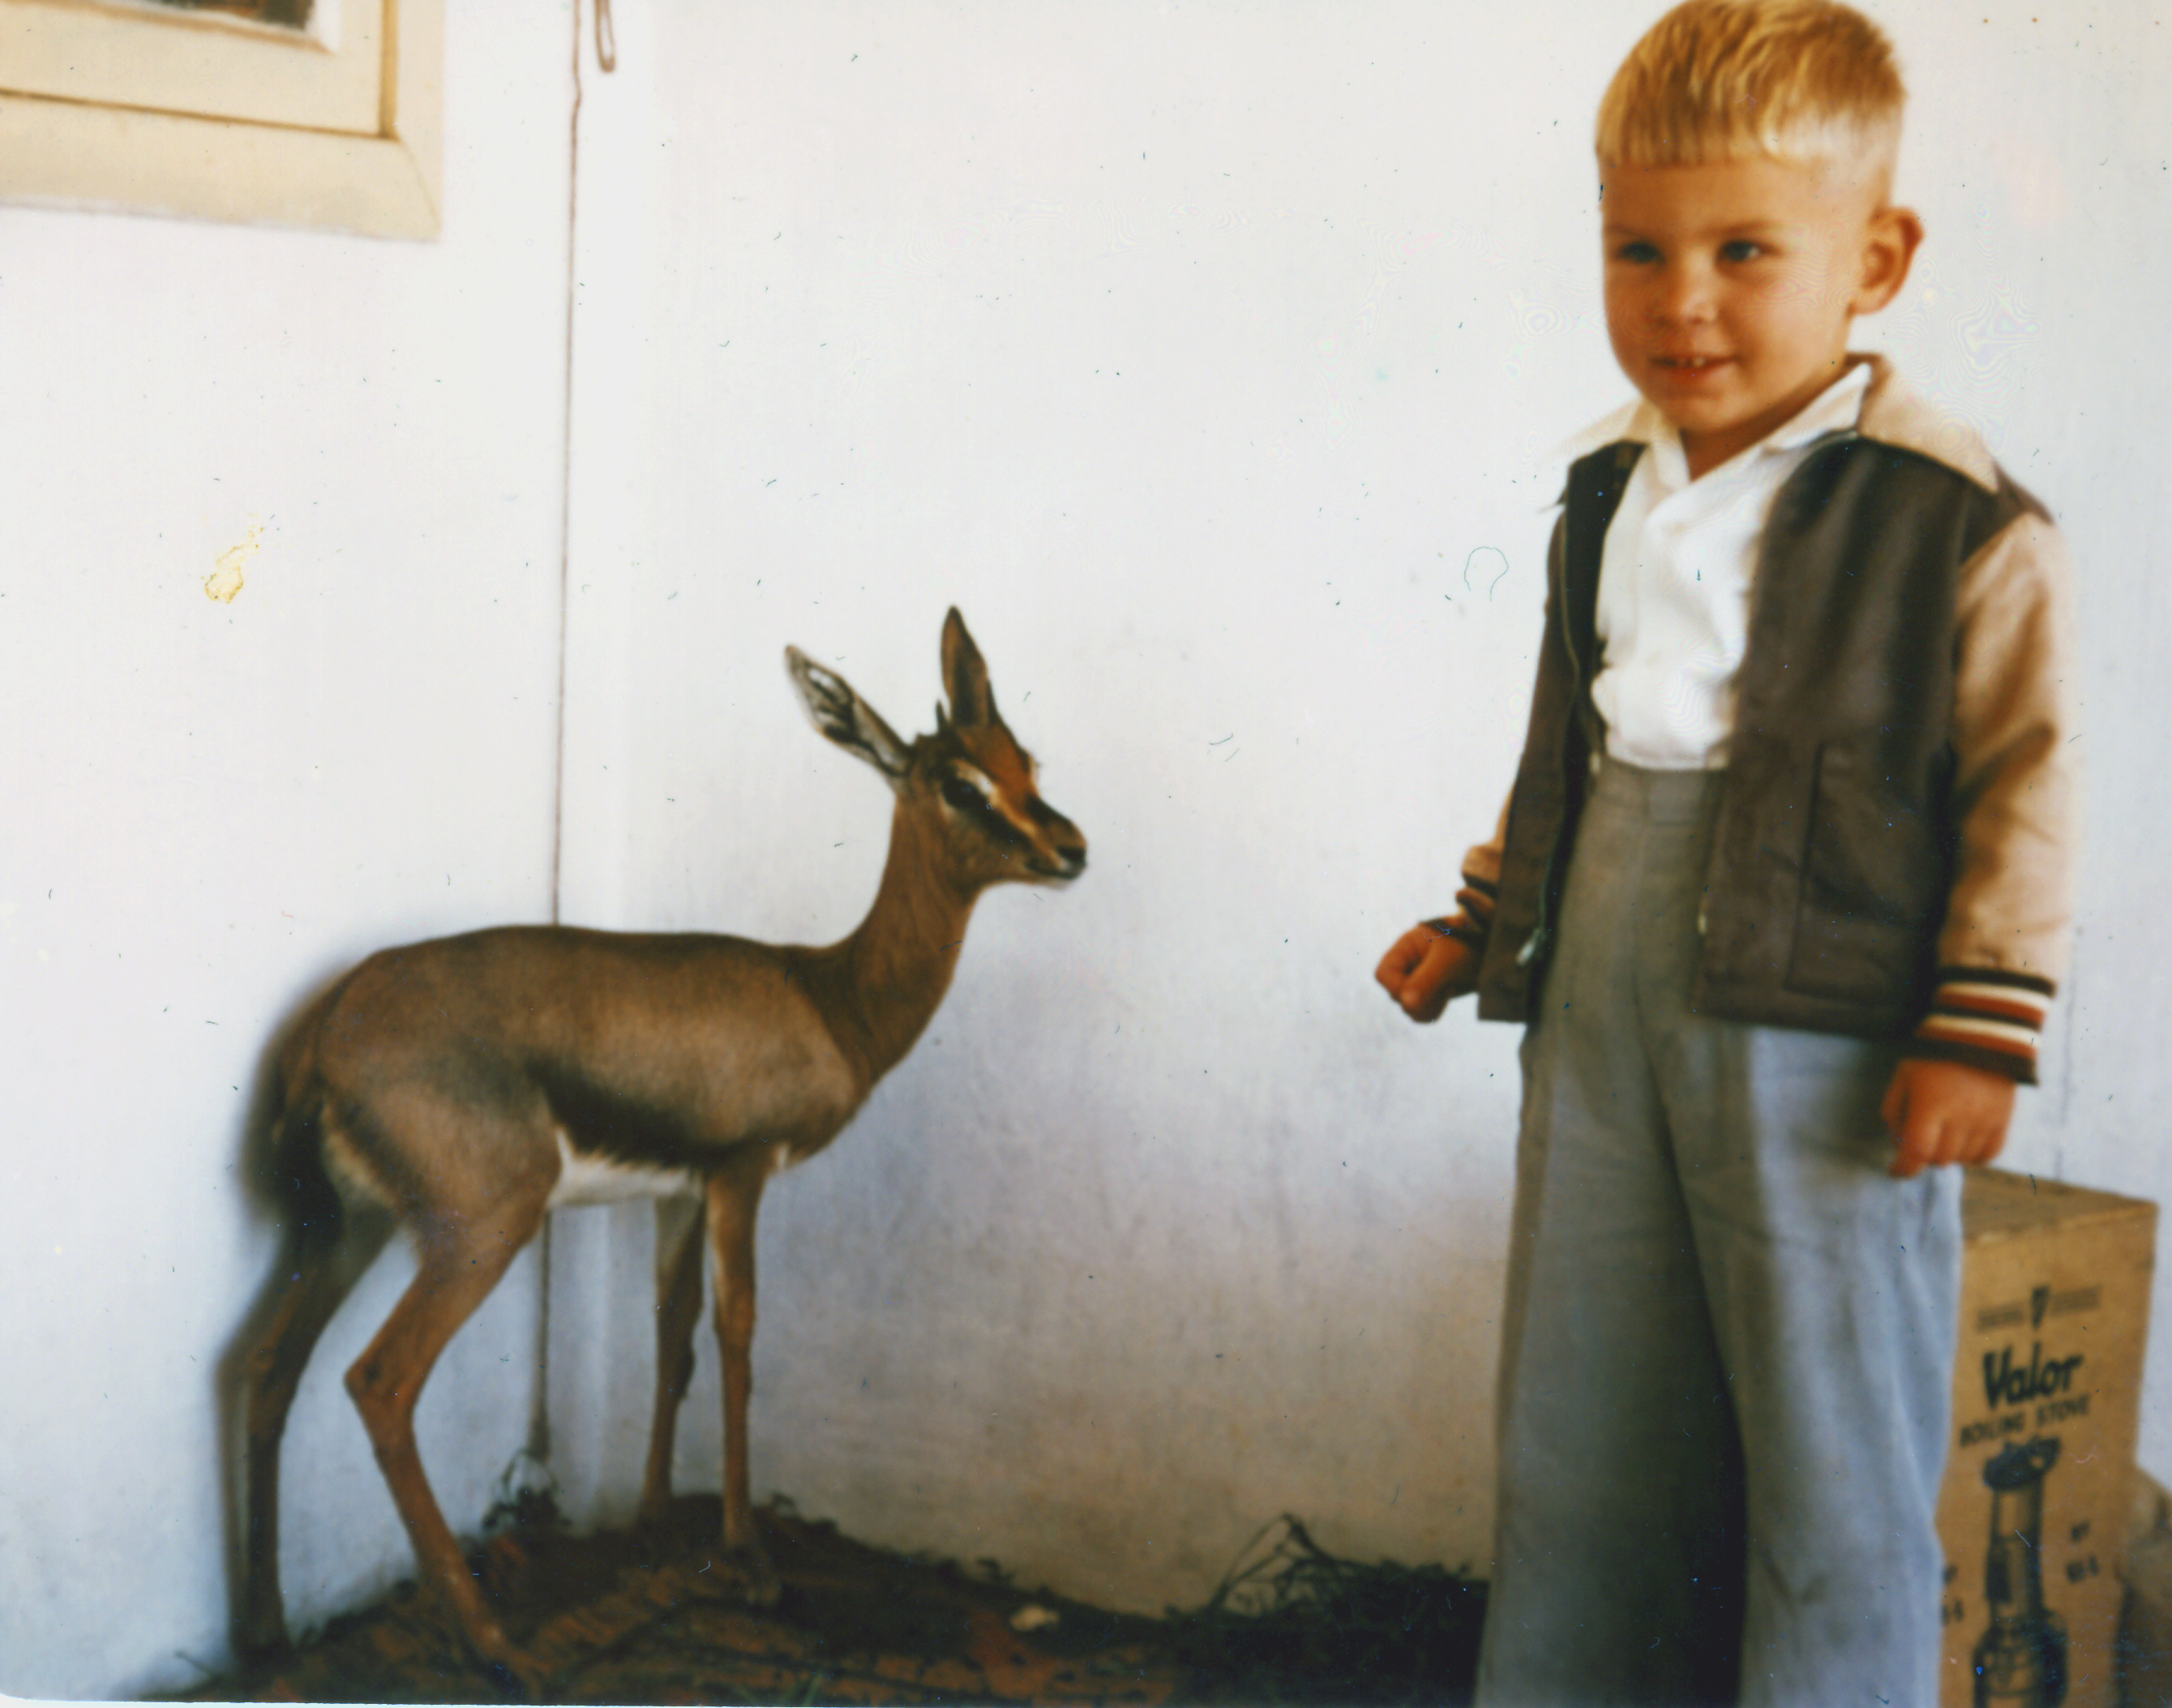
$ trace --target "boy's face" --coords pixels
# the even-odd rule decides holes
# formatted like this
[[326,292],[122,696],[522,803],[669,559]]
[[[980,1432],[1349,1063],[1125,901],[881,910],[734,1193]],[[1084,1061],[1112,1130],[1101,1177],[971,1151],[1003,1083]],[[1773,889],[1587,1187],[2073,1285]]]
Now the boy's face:
[[1880,173],[1848,170],[1846,164],[1792,162],[1758,157],[1657,168],[1609,167],[1602,188],[1605,307],[1611,346],[1631,381],[1680,432],[1692,478],[1720,464],[1788,420],[1841,372],[1852,317],[1881,307],[1900,288],[1922,228],[1912,213],[1884,205]]

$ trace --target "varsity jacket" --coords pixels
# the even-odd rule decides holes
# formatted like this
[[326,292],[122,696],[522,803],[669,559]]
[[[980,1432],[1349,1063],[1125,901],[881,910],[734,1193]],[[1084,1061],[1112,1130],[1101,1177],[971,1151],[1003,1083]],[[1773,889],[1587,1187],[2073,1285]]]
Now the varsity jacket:
[[[1907,1053],[1965,1062],[2032,1083],[2041,1017],[2065,968],[2072,909],[2075,769],[2065,684],[2073,647],[2070,573],[2060,540],[2043,508],[2000,470],[1978,438],[1910,395],[1880,357],[1854,430],[1820,440],[1779,491],[1760,544],[1704,906],[1693,1006],[1718,1018],[1908,1040]],[[1599,664],[1595,612],[1603,540],[1642,444],[1624,440],[1573,464],[1550,549],[1545,631],[1527,737],[1516,781],[1496,836],[1466,856],[1455,932],[1482,945],[1479,1010],[1484,1018],[1530,1019],[1538,1011],[1578,816],[1605,732],[1589,692]]]

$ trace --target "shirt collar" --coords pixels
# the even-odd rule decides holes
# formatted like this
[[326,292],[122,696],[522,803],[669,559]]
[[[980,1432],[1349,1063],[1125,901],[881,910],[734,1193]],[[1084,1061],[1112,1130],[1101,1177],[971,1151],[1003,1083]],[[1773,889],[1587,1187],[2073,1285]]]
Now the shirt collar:
[[[1927,404],[1908,388],[1882,355],[1851,352],[1849,371],[1805,409],[1804,415],[1839,396],[1841,385],[1860,385],[1862,390],[1853,393],[1852,414],[1837,426],[1854,426],[1866,438],[1900,448],[1950,467],[1988,491],[1998,490],[1999,473],[1980,436],[1960,416]],[[1589,453],[1617,443],[1650,443],[1664,419],[1647,401],[1632,400],[1563,443],[1541,466],[1550,470],[1561,469]],[[1799,416],[1775,435],[1787,435],[1804,416]],[[1545,482],[1545,491],[1558,491],[1558,477]]]
[[[1766,457],[1795,451],[1831,433],[1853,430],[1858,424],[1872,373],[1868,364],[1856,363],[1790,418],[1728,461],[1744,474]],[[1670,491],[1690,484],[1685,456],[1678,429],[1648,401],[1639,401],[1621,438],[1650,447],[1653,472]]]

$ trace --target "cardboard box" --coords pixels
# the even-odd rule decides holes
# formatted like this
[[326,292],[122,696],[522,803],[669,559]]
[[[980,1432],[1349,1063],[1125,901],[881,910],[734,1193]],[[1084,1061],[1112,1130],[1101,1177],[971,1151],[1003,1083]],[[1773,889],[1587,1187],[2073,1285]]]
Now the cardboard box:
[[1964,1186],[1965,1261],[1949,1457],[1938,1508],[1946,1555],[1943,1708],[2108,1708],[2115,1699],[2114,1643],[2120,1617],[2156,1221],[2153,1204],[2001,1171],[1970,1170]]

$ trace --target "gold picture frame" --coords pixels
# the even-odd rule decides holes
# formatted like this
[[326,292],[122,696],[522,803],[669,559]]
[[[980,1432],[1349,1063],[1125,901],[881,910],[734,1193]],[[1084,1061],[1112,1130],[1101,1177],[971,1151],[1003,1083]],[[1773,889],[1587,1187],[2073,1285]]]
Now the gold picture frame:
[[440,229],[443,0],[339,0],[311,30],[261,26],[205,13],[78,0],[0,0],[0,200],[338,230],[381,237],[432,239]]

